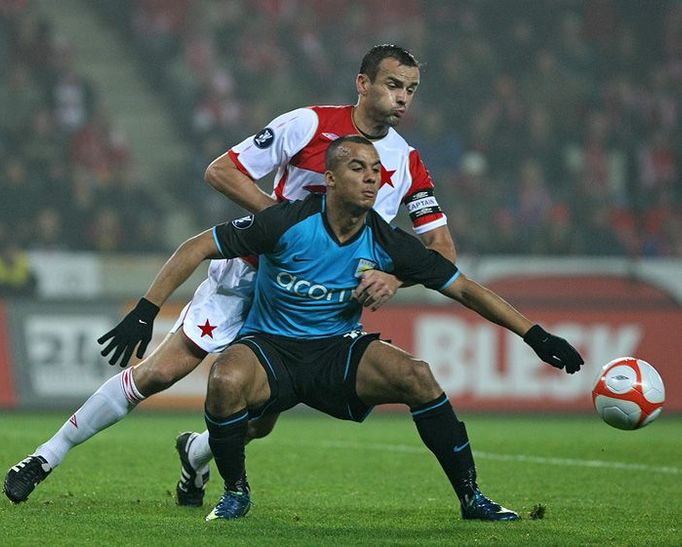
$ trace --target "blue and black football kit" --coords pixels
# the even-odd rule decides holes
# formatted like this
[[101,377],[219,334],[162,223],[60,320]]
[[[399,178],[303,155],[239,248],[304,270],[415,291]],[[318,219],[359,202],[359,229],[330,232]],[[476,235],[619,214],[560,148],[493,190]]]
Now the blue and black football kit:
[[[365,350],[380,335],[363,333],[359,322],[362,306],[350,297],[363,271],[374,268],[392,273],[404,282],[419,283],[433,289],[443,289],[459,276],[457,268],[436,252],[426,249],[420,241],[400,230],[392,228],[373,211],[369,211],[365,224],[355,236],[343,244],[338,241],[326,220],[324,196],[318,194],[301,201],[276,205],[254,216],[244,218],[214,228],[215,241],[226,258],[253,253],[261,256],[257,275],[254,302],[239,338],[233,343],[246,345],[253,351],[267,373],[272,396],[262,407],[241,409],[229,416],[215,416],[205,412],[210,445],[227,490],[214,512],[228,519],[243,516],[250,503],[249,490],[246,479],[244,446],[248,420],[270,413],[279,413],[301,402],[337,418],[362,421],[372,409],[359,399],[356,389],[357,367]],[[516,520],[519,516],[482,495],[477,485],[474,459],[464,423],[458,420],[445,394],[441,393],[437,398],[409,408],[418,432],[425,445],[437,458],[460,500],[463,518],[489,520]]]
[[327,222],[325,211],[326,197],[322,194],[312,194],[303,201],[279,203],[259,213],[214,227],[215,241],[221,253],[227,258],[252,254],[260,255],[253,305],[236,342],[248,345],[258,357],[268,375],[272,396],[263,408],[250,410],[250,417],[283,411],[300,402],[342,419],[363,420],[370,409],[359,400],[355,391],[356,369],[365,348],[380,335],[362,333],[360,322],[362,306],[351,296],[363,272],[372,268],[391,273],[404,282],[419,283],[436,290],[446,287],[460,275],[457,267],[438,253],[428,249],[416,238],[399,229],[393,228],[371,209],[367,215],[365,224],[357,234],[347,242],[339,242]]

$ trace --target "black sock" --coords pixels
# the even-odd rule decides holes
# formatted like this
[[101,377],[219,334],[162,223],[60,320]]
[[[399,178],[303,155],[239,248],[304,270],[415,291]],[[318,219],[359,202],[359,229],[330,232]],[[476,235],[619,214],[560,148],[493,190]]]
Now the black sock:
[[476,487],[476,479],[475,466],[470,444],[464,423],[458,420],[444,392],[442,395],[430,402],[411,408],[411,412],[422,441],[436,457],[456,492],[460,500],[468,499]]
[[227,417],[215,417],[205,410],[205,419],[209,433],[209,445],[213,454],[216,465],[224,481],[226,490],[241,491],[247,488],[245,481],[245,439],[248,423],[249,411],[245,408]]

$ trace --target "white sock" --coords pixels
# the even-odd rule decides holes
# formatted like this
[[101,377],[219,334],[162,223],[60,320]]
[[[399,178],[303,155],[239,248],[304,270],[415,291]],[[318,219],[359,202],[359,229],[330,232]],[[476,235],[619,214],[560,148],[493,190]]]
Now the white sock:
[[137,389],[133,380],[133,368],[129,368],[106,381],[63,425],[53,437],[37,448],[34,454],[44,457],[52,468],[60,464],[70,449],[86,440],[125,417],[144,398]]
[[196,470],[198,470],[202,467],[209,464],[213,457],[208,441],[209,437],[209,433],[206,429],[194,439],[191,444],[188,451],[188,458],[191,466]]

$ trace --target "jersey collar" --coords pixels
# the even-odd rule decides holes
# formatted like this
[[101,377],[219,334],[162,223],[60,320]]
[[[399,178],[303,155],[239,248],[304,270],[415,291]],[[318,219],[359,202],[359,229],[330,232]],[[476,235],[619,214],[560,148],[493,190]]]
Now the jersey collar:
[[386,133],[380,136],[374,136],[366,133],[359,129],[357,125],[354,120],[354,115],[356,107],[354,105],[351,110],[351,121],[354,128],[358,133],[366,138],[371,141],[378,141],[384,138],[388,135],[390,131],[390,126],[387,130]]
[[367,217],[366,217],[362,227],[357,233],[353,235],[350,239],[343,243],[340,242],[337,237],[330,225],[327,218],[326,211],[326,195],[322,195],[322,201],[321,214],[323,222],[323,225],[328,235],[337,245],[341,247],[349,245],[353,243],[359,239],[367,228]]

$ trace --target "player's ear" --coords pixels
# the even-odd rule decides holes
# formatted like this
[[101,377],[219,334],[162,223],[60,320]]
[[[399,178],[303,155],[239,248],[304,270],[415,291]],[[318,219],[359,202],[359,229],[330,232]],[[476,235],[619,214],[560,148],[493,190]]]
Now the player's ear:
[[370,82],[368,76],[362,73],[359,73],[356,78],[356,88],[358,95],[363,96],[367,94],[367,90],[369,86]]
[[334,176],[332,171],[328,170],[326,170],[324,175],[325,179],[325,183],[326,187],[335,187],[335,181]]

